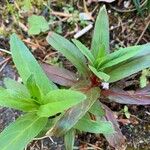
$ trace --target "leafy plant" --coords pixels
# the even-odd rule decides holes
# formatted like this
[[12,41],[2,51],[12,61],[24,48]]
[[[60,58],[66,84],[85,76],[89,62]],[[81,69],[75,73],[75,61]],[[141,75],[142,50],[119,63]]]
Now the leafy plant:
[[29,28],[28,33],[31,35],[36,35],[40,33],[40,32],[44,32],[48,30],[49,29],[49,25],[45,18],[42,16],[33,15],[29,17],[28,20]]
[[144,69],[142,72],[141,76],[140,77],[140,87],[143,88],[147,86],[148,82],[148,77],[150,77],[150,69]]
[[142,0],[144,1],[137,0],[133,0],[133,3],[139,15],[141,15],[143,18],[146,11],[147,14],[149,14],[150,8],[150,1],[148,0]]
[[[35,137],[43,130],[44,130],[48,124],[53,124],[53,120],[58,118],[61,116],[55,114],[63,114],[67,110],[73,106],[77,105],[77,104],[82,102],[86,99],[86,95],[76,90],[68,89],[58,89],[54,83],[50,81],[26,46],[20,40],[14,33],[10,38],[10,44],[12,56],[13,60],[18,71],[23,81],[23,84],[15,81],[9,78],[5,79],[4,83],[6,88],[1,87],[0,92],[0,106],[14,108],[23,111],[24,115],[22,116],[4,130],[0,135],[0,144],[1,150],[11,150],[9,149],[18,150],[23,150],[27,145]],[[48,119],[50,116],[54,116],[53,119]]]
[[[47,38],[48,43],[55,49],[60,52],[77,68],[78,74],[78,81],[71,79],[72,83],[71,88],[84,92],[87,96],[87,100],[73,107],[66,112],[57,120],[55,124],[47,133],[47,135],[61,136],[65,134],[65,142],[70,142],[70,146],[68,143],[65,143],[66,149],[71,150],[73,144],[70,140],[74,141],[73,137],[76,131],[71,129],[75,129],[86,132],[99,133],[103,133],[106,138],[110,144],[117,149],[121,149],[125,142],[124,138],[119,128],[119,126],[111,110],[105,105],[100,102],[99,99],[104,97],[112,101],[124,104],[129,104],[146,105],[150,104],[149,87],[139,90],[135,92],[125,91],[119,88],[112,85],[110,89],[103,89],[106,88],[102,85],[113,83],[138,72],[146,68],[150,67],[150,43],[144,44],[145,45],[132,46],[124,48],[120,48],[111,53],[109,45],[109,24],[107,12],[104,5],[100,10],[98,16],[96,20],[94,32],[90,49],[77,40],[73,39],[73,43],[69,41],[60,35],[53,32],[50,32]],[[58,80],[52,79],[53,81],[63,85],[70,83],[70,79],[65,72],[62,73],[58,68],[55,76],[59,76]],[[51,67],[48,66],[43,69],[51,76],[52,75],[51,71]],[[112,133],[112,126],[114,131]]]
[[124,115],[127,116],[125,117],[129,119],[131,114],[130,113],[127,106],[124,106],[123,113],[124,111]]

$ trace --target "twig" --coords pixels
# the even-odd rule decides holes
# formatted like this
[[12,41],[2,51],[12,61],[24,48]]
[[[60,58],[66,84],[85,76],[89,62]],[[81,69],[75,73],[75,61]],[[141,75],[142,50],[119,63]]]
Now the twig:
[[0,47],[0,51],[4,52],[8,54],[11,54],[11,52],[5,49],[1,48]]
[[80,31],[75,34],[74,37],[76,39],[80,37],[86,33],[92,28],[94,27],[92,26],[94,25],[90,24],[84,28]]
[[89,143],[85,142],[81,140],[80,139],[81,142],[86,144],[94,148],[94,149],[103,150],[101,148]]
[[89,12],[86,5],[86,1],[84,0],[83,1],[84,9],[86,13],[90,13]]
[[0,69],[0,72],[2,72],[2,71],[5,67],[7,65],[8,61],[4,63]]
[[[150,22],[150,19],[149,21],[146,25],[143,31],[135,44],[136,46],[138,44],[146,31],[149,26]],[[149,16],[148,18],[150,18]]]
[[34,140],[42,140],[43,139],[48,138],[53,142],[51,143],[55,143],[53,139],[49,136],[45,136],[38,138],[34,138]]
[[51,15],[54,15],[64,17],[72,17],[73,15],[72,14],[60,12],[53,11],[52,10]]
[[11,57],[9,57],[0,62],[0,66],[9,61]]

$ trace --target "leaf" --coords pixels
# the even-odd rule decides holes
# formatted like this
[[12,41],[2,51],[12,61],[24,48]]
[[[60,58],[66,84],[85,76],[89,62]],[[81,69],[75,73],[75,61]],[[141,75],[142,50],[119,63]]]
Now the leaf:
[[54,48],[58,51],[62,53],[78,70],[81,74],[83,74],[87,75],[88,73],[88,69],[86,65],[86,60],[85,58],[76,46],[69,41],[63,37],[53,32],[50,32],[47,38],[47,42]]
[[37,110],[39,106],[35,103],[32,99],[24,97],[15,91],[9,89],[5,89],[5,90],[0,91],[0,106],[13,108],[27,112],[29,112]]
[[140,0],[133,0],[133,2],[138,13],[143,17],[144,17],[143,13],[144,15],[143,9],[141,9],[141,4]]
[[31,0],[23,0],[23,5],[22,9],[25,11],[29,11],[32,7],[32,5]]
[[101,117],[105,115],[105,112],[102,106],[102,105],[98,99],[91,107],[89,111],[91,113],[95,115],[100,117],[101,115]]
[[29,50],[24,44],[16,35],[17,34],[12,34],[10,38],[10,46],[12,54],[12,57],[18,71],[22,79],[24,84],[26,84],[28,78],[32,75],[34,75],[35,80],[37,84],[43,93],[44,94],[45,94],[51,90],[57,88],[48,78],[44,73],[40,66],[37,62],[33,55],[31,54]]
[[39,108],[38,112],[36,113],[41,117],[48,117],[64,111],[65,110],[66,110],[75,105],[82,102],[82,101],[86,99],[86,96],[80,92],[71,90],[67,90],[64,89],[60,90],[54,90],[49,92],[44,99],[46,100],[43,102],[47,103],[45,105],[41,105]]
[[[150,103],[150,86],[146,87],[140,90],[134,91],[136,92],[132,91],[126,91],[122,90],[119,88],[115,87],[109,90],[106,90],[102,91],[102,94],[107,97],[112,101],[114,101],[118,103],[125,104],[129,104],[144,105],[149,105]],[[146,89],[149,88],[146,92],[145,89]]]
[[103,72],[99,71],[98,71],[93,67],[89,65],[90,70],[99,78],[102,80],[104,80],[106,83],[109,79],[111,77]]
[[51,81],[52,81],[60,85],[67,86],[69,87],[76,83],[78,79],[77,78],[76,74],[75,74],[72,72],[66,69],[55,66],[47,65],[49,64],[42,63],[42,67],[45,72]]
[[142,70],[142,73],[140,77],[140,87],[142,88],[146,87],[147,83],[148,85],[148,81],[147,77],[149,76],[150,70],[149,69],[146,69]]
[[0,142],[1,150],[22,150],[26,147],[29,142],[33,140],[34,137],[38,135],[38,134],[45,126],[47,122],[47,118],[40,118],[37,116],[33,114],[28,114],[24,116],[19,118],[16,122],[13,123],[4,130],[0,135]]
[[142,70],[146,68],[150,67],[150,43],[142,45],[139,48],[139,53],[137,53],[137,55],[132,58],[128,60],[123,63],[113,66],[108,69],[104,70],[104,72],[110,76],[110,78],[108,82],[110,83],[115,82],[129,76]]
[[30,95],[25,85],[22,84],[10,78],[5,78],[4,81],[5,87],[8,89],[10,89],[15,91],[22,95],[24,98],[30,98]]
[[95,60],[95,59],[91,52],[90,51],[86,46],[85,48],[85,44],[84,46],[80,41],[74,39],[72,40],[74,44],[78,47],[82,54],[86,56],[86,57],[89,61],[92,65],[93,64]]
[[[94,34],[93,35],[91,49],[93,54],[96,59],[98,57],[96,56],[100,53],[99,50],[101,50],[101,55],[100,55],[101,57],[104,56],[109,53],[109,24],[107,12],[105,6],[103,6],[100,10],[96,20],[94,31]],[[104,46],[105,49],[99,49]],[[106,51],[103,51],[104,50]]]
[[28,78],[27,83],[28,84],[26,84],[32,98],[36,100],[36,102],[41,103],[43,102],[41,102],[42,96],[42,94],[37,84],[36,83],[35,79],[33,75],[32,75]]
[[129,119],[131,115],[129,112],[127,105],[126,107],[125,105],[123,111],[127,119]]
[[93,88],[91,89],[86,91],[87,99],[81,103],[80,103],[77,105],[73,107],[64,113],[61,117],[56,123],[47,133],[47,135],[52,136],[52,135],[59,136],[63,135],[65,133],[71,129],[78,121],[80,119],[83,117],[93,104],[99,97],[100,90],[98,89],[100,88]]
[[83,117],[83,118],[79,120],[77,124],[76,124],[74,128],[75,128],[81,131],[93,133],[99,134],[98,133],[108,134],[113,133],[112,125],[111,122],[105,121],[94,121]]
[[[134,56],[141,50],[140,47],[141,46],[132,46],[130,47],[124,48],[120,48],[120,49],[110,54],[109,54],[104,58],[98,59],[100,60],[100,63],[99,68],[103,69],[106,68],[116,65],[124,61],[129,59],[130,58]],[[102,60],[104,61],[101,62],[101,60]]]
[[45,18],[42,16],[33,15],[29,17],[28,20],[29,28],[28,33],[31,35],[36,35],[40,33],[41,32],[47,32],[45,31],[49,30],[49,25]]
[[64,137],[65,149],[66,150],[73,150],[74,143],[75,137],[75,130],[74,129],[70,129],[65,135]]
[[[114,127],[115,132],[111,134],[104,134],[105,137],[111,146],[119,150],[123,150],[125,147],[125,139],[119,127],[119,125],[115,117],[114,116],[113,112],[105,105],[103,103],[103,106],[106,112],[106,114],[104,118],[104,120],[109,121],[113,124],[113,129]],[[100,119],[101,121],[101,118]]]

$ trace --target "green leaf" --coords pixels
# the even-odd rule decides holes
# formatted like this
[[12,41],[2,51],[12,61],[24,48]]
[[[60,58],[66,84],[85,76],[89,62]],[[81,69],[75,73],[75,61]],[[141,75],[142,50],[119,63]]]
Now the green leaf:
[[96,61],[98,61],[101,63],[97,66],[101,69],[102,69],[110,67],[120,63],[124,61],[129,59],[130,58],[134,57],[140,50],[140,46],[133,46],[125,48],[120,48],[120,49],[110,54],[109,54],[105,57],[99,59]]
[[89,65],[90,70],[99,78],[102,80],[104,80],[106,82],[109,80],[110,76],[103,72],[99,71],[98,71],[93,67]]
[[147,77],[149,76],[150,70],[149,69],[146,69],[142,70],[142,75],[140,77],[140,87],[142,88],[146,87],[147,83],[148,85],[148,81]]
[[38,108],[39,107],[32,99],[21,96],[23,95],[15,91],[9,89],[5,89],[5,90],[0,91],[0,106],[13,108],[27,112],[36,111]]
[[73,150],[74,143],[75,137],[75,130],[74,129],[70,129],[65,135],[64,137],[65,149],[66,150]]
[[4,130],[0,135],[0,144],[1,150],[22,150],[26,147],[29,142],[33,140],[34,137],[38,135],[38,134],[45,126],[47,122],[47,118],[40,118],[37,116],[33,114],[30,114],[26,115],[17,119],[17,121],[13,123]]
[[63,37],[53,32],[52,32],[48,35],[47,39],[48,43],[54,48],[58,51],[62,53],[78,70],[81,74],[89,75],[88,74],[88,69],[86,65],[86,60],[84,56],[76,46],[69,41]]
[[[93,54],[96,59],[98,55],[98,53],[99,55],[100,57],[105,56],[108,52],[109,54],[109,24],[107,12],[105,6],[103,6],[100,10],[96,20],[94,31],[94,34],[93,35],[91,49]],[[101,47],[103,47],[104,45],[104,49],[101,49]],[[101,51],[101,55],[100,53],[99,51]]]
[[64,111],[65,110],[66,110],[75,105],[82,102],[82,101],[86,99],[86,96],[80,92],[71,90],[67,90],[64,89],[60,90],[54,90],[49,92],[44,99],[46,100],[43,102],[47,103],[45,105],[41,105],[37,113],[39,116],[44,117],[48,117]]
[[82,54],[86,56],[86,57],[89,61],[92,65],[93,64],[95,60],[94,56],[92,54],[88,48],[86,46],[85,48],[85,44],[84,46],[80,41],[73,39],[72,42],[73,40],[74,44],[78,47]]
[[41,102],[40,102],[42,98],[42,94],[37,84],[36,83],[35,79],[33,75],[32,75],[28,78],[27,83],[27,87],[30,93],[31,97],[37,101],[38,102],[43,103]]
[[103,107],[102,106],[102,105],[98,99],[92,106],[89,111],[91,113],[97,116],[101,117],[105,115],[105,112]]
[[93,133],[99,134],[97,133],[110,134],[114,132],[111,122],[105,121],[96,121],[90,120],[90,118],[88,119],[84,117],[83,118],[79,120],[77,124],[76,124],[74,128],[79,130],[81,131]]
[[24,44],[16,35],[17,34],[12,34],[10,38],[10,46],[12,54],[12,57],[18,71],[22,79],[24,84],[26,85],[27,79],[32,75],[34,75],[35,80],[37,84],[43,93],[43,94],[47,94],[50,90],[55,89],[56,89],[56,87],[48,78],[43,71],[40,66],[37,62],[36,60],[29,50]]
[[129,76],[142,70],[146,68],[150,67],[150,43],[142,45],[139,47],[140,51],[137,55],[121,64],[119,64],[109,68],[108,71],[106,68],[105,73],[107,73],[110,77],[110,78],[108,82],[111,83],[119,80]]
[[10,78],[5,78],[4,81],[5,86],[8,90],[9,89],[13,90],[21,94],[23,97],[30,98],[30,95],[25,85],[22,84]]
[[[100,92],[99,88],[93,88],[88,90],[84,93],[87,95],[87,99],[81,103],[80,103],[77,105],[73,107],[64,113],[51,129],[47,132],[47,135],[51,136],[53,136],[51,135],[60,136],[64,134],[70,130],[78,121],[80,119],[84,116],[93,104],[99,97],[100,96]],[[80,87],[81,89],[83,88],[81,87]]]
[[23,5],[22,9],[25,11],[29,11],[32,7],[32,5],[31,0],[23,0]]
[[99,49],[98,54],[96,60],[99,59],[103,58],[103,56],[104,58],[106,54],[105,50],[105,46],[103,44]]
[[49,30],[49,25],[45,18],[42,16],[33,15],[29,17],[28,20],[29,28],[28,33],[31,35],[36,35],[40,33],[41,32],[47,32],[45,31]]

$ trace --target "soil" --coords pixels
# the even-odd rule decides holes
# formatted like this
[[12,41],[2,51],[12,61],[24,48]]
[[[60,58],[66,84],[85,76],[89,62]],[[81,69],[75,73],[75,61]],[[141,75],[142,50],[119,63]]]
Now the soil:
[[[142,44],[150,41],[150,30],[147,26],[147,30],[145,27],[149,23],[150,18],[146,10],[143,13],[144,17],[142,17],[138,14],[136,10],[132,11],[134,7],[131,1],[126,1],[131,3],[126,9],[124,6],[125,1],[122,0],[121,1],[108,4],[106,4],[110,20],[110,28],[111,38],[110,43],[112,51],[119,46],[123,47],[136,44]],[[110,104],[106,104],[117,114],[118,118],[122,132],[126,138],[127,144],[127,150],[150,150],[150,106],[142,106],[130,105],[128,106],[131,116],[128,120],[121,111],[124,107],[124,105],[113,103]],[[14,25],[13,18],[11,14],[6,12],[2,6],[6,6],[5,1],[0,1],[0,19],[0,27],[5,24],[6,26],[7,35],[0,32],[0,48],[4,49],[9,50],[8,38],[10,33],[15,30],[22,38],[26,43],[32,49],[34,54],[37,59],[44,62],[47,61],[57,64],[53,60],[54,57],[59,57],[57,62],[59,65],[63,64],[66,68],[71,70],[74,69],[69,62],[65,60],[62,56],[54,52],[51,48],[45,41],[45,37],[47,33],[42,34],[39,36],[29,37],[25,31],[21,29],[18,30],[18,25]],[[113,150],[114,148],[110,147],[104,137],[98,135],[87,133],[77,135],[76,140],[75,149],[85,150],[94,148],[92,146],[96,146],[104,150]],[[43,139],[38,141],[34,141],[28,146],[27,150],[64,150],[64,144],[62,138],[58,138],[52,137],[53,141],[50,139]],[[8,59],[10,56],[2,52],[0,54],[0,85],[3,86],[3,81],[4,77],[9,77],[17,80],[18,76],[14,67],[10,59]],[[21,112],[8,108],[4,108],[0,107],[0,131],[1,131],[12,122],[21,114]],[[61,34],[69,38],[73,38],[75,27],[75,25],[71,25],[66,22],[61,22],[62,32]],[[67,2],[59,1],[61,2],[55,2],[55,0],[52,4],[52,9],[55,11],[62,11],[62,7],[66,5]],[[83,43],[89,44],[91,40],[91,31],[90,31],[80,38]],[[139,73],[137,76],[133,76],[131,82],[129,83],[131,87],[139,86]],[[88,9],[91,11],[96,7],[103,4],[94,2],[90,4],[92,0],[87,2]],[[33,7],[37,9],[36,13],[43,14],[47,17],[47,9],[38,7],[36,5]],[[81,12],[84,12],[82,0],[78,6],[76,1],[73,6],[73,7]],[[56,30],[57,25],[52,25],[51,30],[57,31]],[[21,19],[22,23],[26,25],[26,16],[24,16],[25,20]],[[93,13],[94,19],[97,15],[98,9]],[[117,84],[124,85],[123,81]],[[79,23],[78,28],[83,28]],[[7,59],[9,60],[3,63],[1,63]],[[14,5],[13,1],[10,2]],[[28,38],[30,42],[27,41]],[[43,38],[41,41],[41,37]]]

